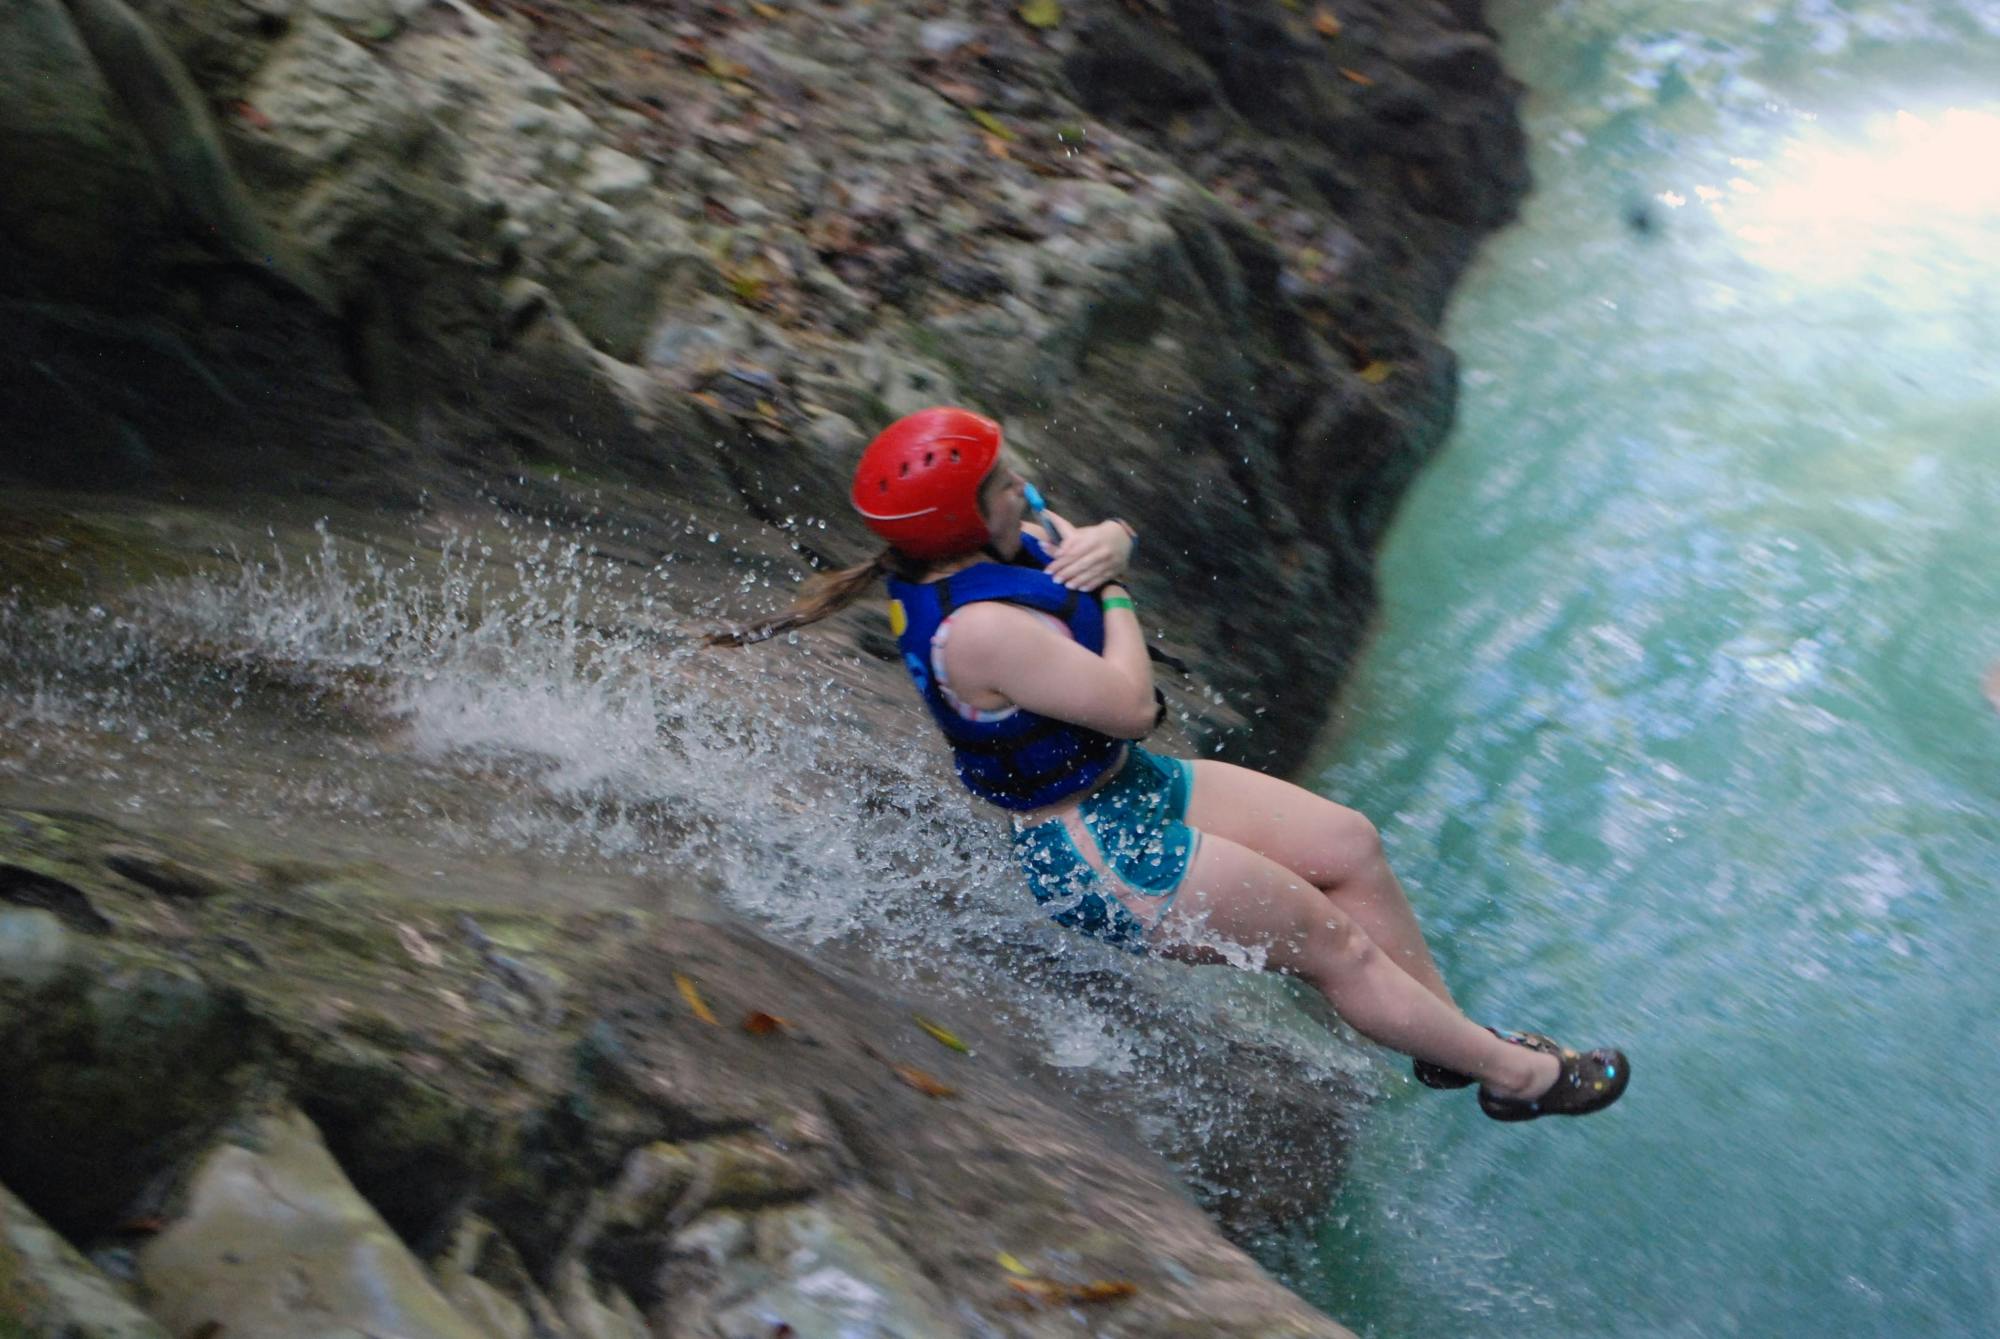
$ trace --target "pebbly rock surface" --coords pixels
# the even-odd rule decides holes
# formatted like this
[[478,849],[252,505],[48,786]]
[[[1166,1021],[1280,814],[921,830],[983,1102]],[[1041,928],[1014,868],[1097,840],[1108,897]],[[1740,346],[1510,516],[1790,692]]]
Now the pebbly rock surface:
[[324,867],[67,814],[7,808],[0,817],[0,1334],[117,1336],[393,1334],[430,1339],[967,1335],[1338,1336],[1346,1332],[1288,1294],[1217,1233],[1164,1165],[1118,1128],[1042,1084],[1032,1063],[969,1018],[916,1019],[912,1006],[735,927],[617,909],[556,915],[409,895],[387,871]]
[[245,481],[390,501],[414,499],[444,478],[609,480],[770,529],[815,561],[855,561],[872,547],[842,502],[855,449],[895,413],[954,399],[994,412],[1060,511],[1128,516],[1145,536],[1141,597],[1249,724],[1208,742],[1280,769],[1299,762],[1372,608],[1370,557],[1400,492],[1450,422],[1455,372],[1436,328],[1451,285],[1482,235],[1508,218],[1527,181],[1515,97],[1475,1],[1051,0],[1017,6],[949,0],[918,6],[746,0],[17,0],[0,18],[0,230],[11,259],[0,279],[0,391],[19,426],[1,469],[44,484],[165,490]]

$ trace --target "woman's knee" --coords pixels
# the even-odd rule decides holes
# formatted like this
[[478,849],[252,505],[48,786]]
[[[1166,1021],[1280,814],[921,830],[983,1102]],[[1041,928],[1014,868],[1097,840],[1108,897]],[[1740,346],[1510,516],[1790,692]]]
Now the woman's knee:
[[1345,979],[1367,970],[1381,955],[1381,950],[1359,925],[1345,915],[1322,913],[1307,918],[1302,928],[1301,970],[1315,980],[1324,983]]
[[1386,855],[1379,829],[1367,816],[1355,810],[1329,802],[1328,807],[1331,811],[1322,828],[1324,845],[1321,867],[1329,876],[1327,886],[1332,887],[1373,870],[1386,862]]

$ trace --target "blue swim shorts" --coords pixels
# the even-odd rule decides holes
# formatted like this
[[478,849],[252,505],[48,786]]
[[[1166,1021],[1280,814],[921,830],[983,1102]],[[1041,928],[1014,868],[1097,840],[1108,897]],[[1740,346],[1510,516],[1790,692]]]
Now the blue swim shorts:
[[[1129,890],[1159,905],[1154,923],[1167,912],[1198,849],[1200,834],[1184,822],[1193,784],[1192,764],[1184,760],[1156,755],[1133,744],[1123,766],[1109,783],[1080,803],[1081,819],[1105,864]],[[1065,822],[1060,817],[1016,830],[1012,844],[1033,894],[1055,922],[1135,953],[1145,952],[1147,927],[1106,884],[1078,849]]]

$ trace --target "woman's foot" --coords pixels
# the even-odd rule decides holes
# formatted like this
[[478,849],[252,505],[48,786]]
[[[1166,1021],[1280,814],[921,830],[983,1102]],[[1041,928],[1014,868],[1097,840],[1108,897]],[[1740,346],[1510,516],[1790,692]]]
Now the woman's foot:
[[1510,1034],[1507,1039],[1556,1061],[1556,1073],[1552,1081],[1531,1080],[1516,1088],[1497,1088],[1492,1084],[1482,1085],[1478,1094],[1481,1108],[1491,1119],[1502,1121],[1525,1121],[1548,1115],[1586,1115],[1603,1109],[1617,1101],[1630,1081],[1630,1064],[1623,1052],[1613,1048],[1600,1048],[1584,1052],[1572,1051],[1540,1033]]

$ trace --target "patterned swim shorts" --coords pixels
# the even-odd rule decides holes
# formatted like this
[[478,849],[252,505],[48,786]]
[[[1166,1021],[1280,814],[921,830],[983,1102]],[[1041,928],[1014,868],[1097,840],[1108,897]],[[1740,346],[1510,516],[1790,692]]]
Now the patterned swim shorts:
[[[1156,755],[1134,744],[1123,766],[1108,784],[1082,801],[1078,812],[1105,865],[1132,891],[1159,904],[1154,923],[1167,912],[1198,849],[1200,834],[1184,822],[1193,784],[1192,764],[1184,760]],[[1077,847],[1065,822],[1058,817],[1015,831],[1013,847],[1035,897],[1055,922],[1138,954],[1146,950],[1146,926],[1105,884]]]

